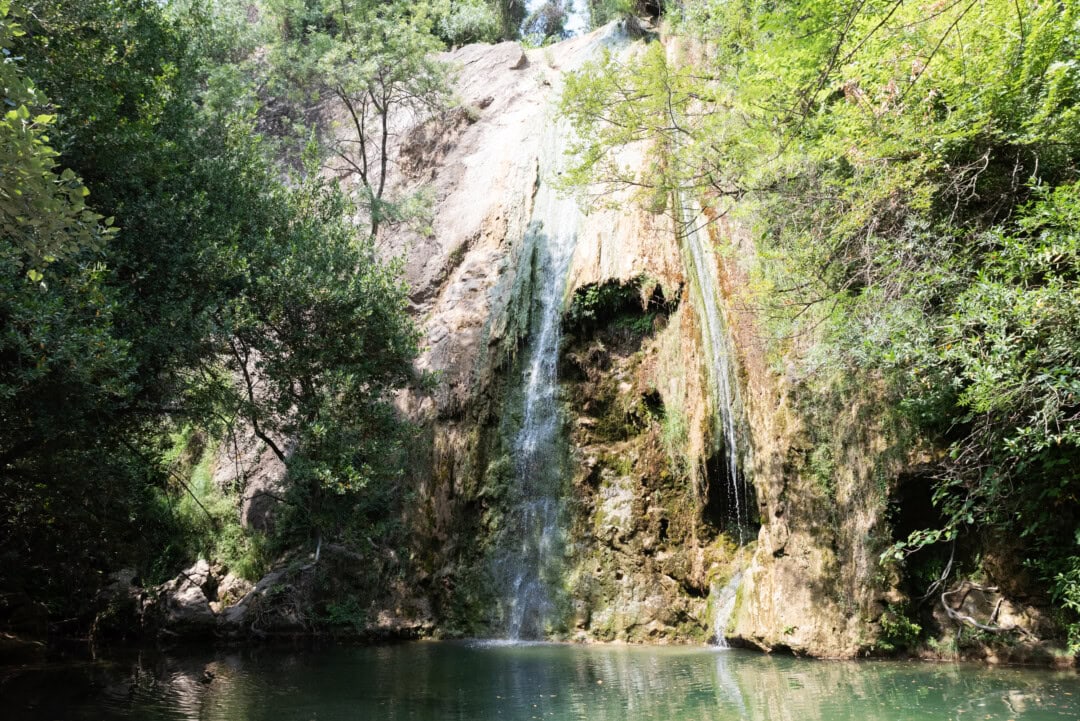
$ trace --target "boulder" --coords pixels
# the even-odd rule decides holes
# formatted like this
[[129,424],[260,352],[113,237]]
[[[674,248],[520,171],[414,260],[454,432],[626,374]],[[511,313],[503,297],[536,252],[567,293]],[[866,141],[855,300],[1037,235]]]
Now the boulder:
[[156,616],[161,627],[172,633],[194,634],[212,631],[217,623],[217,617],[210,605],[208,590],[211,595],[216,591],[217,580],[209,563],[201,558],[195,564],[181,572],[177,577],[157,587],[154,602],[147,608],[149,615]]

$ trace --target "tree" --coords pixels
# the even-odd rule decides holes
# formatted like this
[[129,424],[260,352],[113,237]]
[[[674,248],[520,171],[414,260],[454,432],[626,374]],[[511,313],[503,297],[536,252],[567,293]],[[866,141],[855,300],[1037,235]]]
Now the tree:
[[400,279],[400,266],[381,263],[372,241],[349,222],[354,207],[335,184],[319,178],[315,167],[294,190],[279,189],[271,198],[281,210],[272,231],[249,253],[245,291],[223,310],[221,336],[227,369],[239,382],[232,392],[232,409],[251,423],[257,435],[290,470],[285,524],[302,535],[313,534],[319,546],[324,538],[347,540],[350,534],[378,537],[377,527],[392,518],[403,461],[399,452],[403,426],[390,402],[392,393],[410,382],[419,337],[407,313],[407,289]]
[[546,0],[523,21],[522,28],[522,35],[531,41],[538,44],[549,41],[562,39],[566,37],[567,33],[565,26],[568,16],[568,8],[563,0]]
[[[49,603],[52,610],[83,624],[109,571],[132,565],[150,582],[174,574],[200,545],[175,510],[177,495],[191,491],[167,466],[164,453],[179,428],[217,429],[241,416],[290,435],[297,449],[288,459],[296,490],[289,506],[304,531],[343,539],[351,517],[370,534],[393,513],[393,449],[401,429],[387,402],[388,393],[409,379],[416,342],[395,267],[383,264],[350,221],[356,210],[332,187],[309,177],[288,190],[256,134],[250,114],[203,102],[216,55],[232,42],[193,41],[201,22],[197,13],[178,18],[155,0],[27,0],[23,36],[11,34],[12,54],[26,61],[2,66],[9,99],[46,95],[57,104],[46,112],[23,101],[0,127],[6,146],[3,171],[22,172],[11,201],[24,204],[0,250],[0,499],[8,511],[0,520],[0,586]],[[37,284],[24,277],[35,253],[44,263]],[[249,395],[248,369],[271,390]],[[106,233],[102,215],[115,216],[122,233]],[[73,170],[57,175],[56,162]],[[371,512],[350,513],[365,503]]]
[[445,0],[435,6],[435,32],[449,47],[457,47],[471,43],[496,42],[500,35],[500,19],[496,10],[488,0]]
[[28,276],[36,282],[42,279],[42,269],[50,263],[76,254],[85,249],[100,250],[110,231],[101,217],[87,208],[85,199],[89,191],[69,168],[57,173],[57,153],[48,143],[46,133],[56,117],[48,112],[49,102],[24,75],[13,56],[11,49],[14,39],[26,33],[12,18],[10,3],[2,3],[0,7],[0,47],[4,56],[0,64],[0,82],[3,88],[5,113],[0,119],[0,175],[4,180],[0,193],[0,226],[12,246],[5,248],[6,261],[16,267],[26,267]]
[[356,3],[327,2],[320,14],[321,22],[297,30],[293,12],[284,13],[282,26],[287,29],[276,52],[276,66],[287,64],[293,67],[294,84],[302,84],[308,93],[328,94],[342,105],[344,119],[331,122],[322,139],[335,173],[355,180],[361,206],[367,215],[372,236],[384,225],[403,221],[408,203],[387,196],[387,183],[392,157],[392,144],[397,133],[415,121],[440,114],[449,104],[446,68],[432,56],[441,48],[434,34],[432,10],[425,4],[365,1]]

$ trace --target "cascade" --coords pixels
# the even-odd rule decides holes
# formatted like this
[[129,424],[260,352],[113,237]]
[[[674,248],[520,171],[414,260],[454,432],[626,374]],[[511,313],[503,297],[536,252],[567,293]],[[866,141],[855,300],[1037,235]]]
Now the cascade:
[[742,580],[742,572],[740,571],[734,574],[724,586],[720,587],[715,585],[710,591],[713,605],[713,626],[715,637],[714,645],[723,648],[728,647],[725,637],[725,632],[735,608],[738,589]]
[[[516,506],[508,510],[504,545],[497,557],[497,575],[503,584],[502,595],[506,635],[512,640],[543,638],[557,606],[556,588],[560,585],[565,544],[564,534],[566,509],[562,499],[566,458],[558,398],[558,366],[563,306],[569,272],[583,215],[576,198],[561,193],[551,184],[566,165],[572,132],[568,123],[556,117],[553,103],[542,125],[537,186],[530,221],[524,241],[521,272],[530,276],[531,295],[529,341],[523,366],[521,424],[512,442],[513,465],[519,493]],[[601,47],[623,44],[626,36],[619,27],[598,31],[575,58],[568,58],[563,71],[579,66]]]
[[[680,205],[683,243],[688,269],[694,280],[696,308],[701,321],[703,341],[707,349],[708,368],[716,410],[717,436],[725,460],[721,466],[723,478],[709,478],[708,483],[724,482],[727,501],[727,516],[737,543],[741,546],[748,540],[747,533],[750,527],[750,496],[740,465],[740,451],[749,456],[749,448],[740,442],[740,420],[741,407],[732,344],[726,321],[719,303],[720,289],[715,251],[704,225],[702,211],[692,199],[681,194]],[[734,574],[725,586],[709,590],[714,612],[713,622],[715,645],[726,649],[725,632],[733,612],[742,575],[741,571]]]
[[568,130],[562,122],[547,122],[544,127],[540,153],[540,183],[537,190],[523,258],[531,264],[533,296],[530,342],[522,379],[524,393],[522,423],[513,444],[513,461],[521,495],[518,507],[509,514],[515,550],[507,556],[509,616],[507,631],[511,639],[542,637],[554,603],[550,583],[557,577],[562,556],[563,505],[560,499],[562,484],[557,376],[563,298],[582,213],[574,198],[560,196],[549,182],[562,162]]
[[692,273],[696,290],[696,305],[702,324],[703,341],[707,347],[709,372],[717,415],[718,434],[724,456],[723,479],[709,479],[710,483],[722,480],[726,487],[728,514],[737,542],[741,545],[747,541],[746,535],[750,526],[749,503],[745,477],[740,467],[740,451],[748,454],[749,450],[740,442],[739,417],[741,406],[728,328],[718,300],[719,290],[715,252],[702,222],[702,214],[696,203],[684,195],[681,199],[681,223],[683,227],[684,252],[688,257],[688,271]]

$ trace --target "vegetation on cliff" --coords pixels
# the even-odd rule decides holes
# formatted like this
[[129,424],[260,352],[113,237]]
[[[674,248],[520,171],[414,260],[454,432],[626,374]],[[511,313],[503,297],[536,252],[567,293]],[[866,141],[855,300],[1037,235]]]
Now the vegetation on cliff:
[[[1080,68],[1076,63],[1080,6],[1073,2],[1010,1],[906,3],[901,0],[807,0],[791,3],[689,0],[668,15],[674,43],[654,44],[631,64],[603,58],[571,83],[563,106],[582,133],[577,179],[636,185],[652,208],[674,193],[693,193],[752,229],[758,256],[752,300],[769,323],[773,357],[798,361],[797,379],[811,401],[838,372],[884,394],[900,420],[937,450],[920,473],[930,478],[938,522],[928,507],[921,526],[886,550],[883,560],[920,564],[922,547],[944,547],[934,579],[939,595],[948,584],[950,546],[994,529],[1017,551],[1080,642],[1080,549],[1077,531],[1080,485],[1080,257],[1077,252]],[[657,160],[644,169],[619,166],[617,148],[644,139],[654,144]]]
[[[61,633],[86,629],[108,574],[127,566],[147,583],[171,577],[220,537],[239,534],[237,513],[221,514],[184,473],[198,462],[206,437],[221,438],[239,426],[252,429],[287,466],[293,482],[284,497],[270,550],[332,542],[366,553],[396,534],[404,426],[390,408],[391,393],[412,382],[418,336],[408,315],[399,266],[379,258],[374,243],[379,197],[368,177],[357,202],[321,171],[319,144],[284,132],[263,140],[269,99],[237,78],[233,66],[251,57],[258,41],[254,6],[144,0],[29,0],[0,3],[4,93],[2,206],[4,229],[0,286],[0,478],[3,611],[14,616],[66,620]],[[395,39],[405,6],[365,6],[369,47]],[[423,63],[431,45],[394,46],[400,59]],[[270,3],[264,26],[288,22],[292,4]],[[378,169],[386,153],[368,143],[360,149]],[[286,171],[275,161],[286,142],[296,163]],[[258,572],[261,556],[246,559],[248,572]],[[346,21],[323,10],[323,25]],[[381,98],[376,123],[391,113]],[[272,50],[292,41],[281,35]],[[179,448],[195,438],[199,448]]]

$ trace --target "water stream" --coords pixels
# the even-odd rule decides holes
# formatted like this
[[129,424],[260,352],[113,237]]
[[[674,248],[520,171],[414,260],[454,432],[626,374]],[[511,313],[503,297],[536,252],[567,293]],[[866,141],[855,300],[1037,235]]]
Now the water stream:
[[681,222],[684,228],[683,235],[684,251],[688,257],[688,270],[693,276],[698,314],[702,322],[703,340],[708,353],[708,367],[717,417],[718,439],[724,459],[722,479],[708,478],[709,483],[723,482],[725,486],[730,530],[740,546],[747,542],[750,523],[749,495],[741,462],[750,450],[740,439],[740,399],[730,335],[718,298],[720,290],[715,253],[700,209],[692,199],[684,195],[681,199]]
[[540,152],[540,183],[536,193],[524,258],[531,266],[533,296],[529,347],[522,380],[524,395],[521,427],[513,444],[514,467],[521,494],[519,506],[510,512],[510,524],[517,547],[506,559],[510,578],[508,635],[510,639],[542,638],[554,607],[552,587],[558,580],[563,552],[562,458],[557,376],[563,302],[568,272],[582,215],[575,199],[561,196],[549,183],[563,160],[568,130],[562,122],[545,122]]
[[[719,299],[721,290],[718,275],[716,253],[706,227],[706,221],[700,208],[687,194],[680,195],[680,219],[683,229],[683,244],[687,267],[693,278],[695,306],[702,326],[702,339],[707,351],[707,362],[716,414],[716,439],[724,464],[707,466],[706,471],[717,477],[706,477],[707,484],[723,483],[726,499],[727,530],[740,546],[750,540],[750,495],[743,468],[749,457],[749,448],[741,436],[741,405],[732,341]],[[709,598],[714,612],[713,625],[715,645],[727,648],[725,633],[735,608],[738,590],[743,575],[740,569],[722,588],[712,587]]]
[[[576,199],[557,190],[552,183],[569,161],[566,151],[572,137],[569,123],[556,117],[553,103],[543,121],[538,156],[538,179],[529,226],[524,241],[520,273],[528,274],[531,293],[528,345],[523,366],[521,423],[512,444],[513,465],[519,493],[515,507],[508,509],[502,550],[497,557],[497,575],[503,584],[502,603],[506,636],[511,640],[547,638],[558,606],[557,589],[561,587],[565,542],[564,536],[566,508],[563,502],[566,458],[558,395],[558,371],[562,315],[568,275],[584,213]],[[602,47],[619,45],[627,41],[621,30],[613,26],[597,34],[572,57],[561,59],[564,72],[579,66]]]
[[714,645],[721,648],[728,648],[725,633],[735,608],[739,586],[741,585],[743,573],[739,571],[732,575],[728,582],[722,586],[714,586],[710,591],[713,613]]

